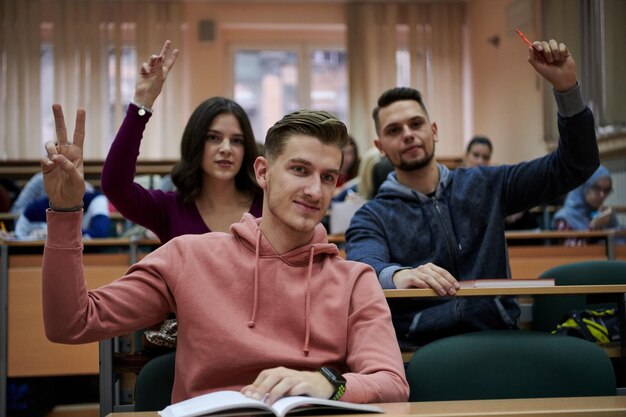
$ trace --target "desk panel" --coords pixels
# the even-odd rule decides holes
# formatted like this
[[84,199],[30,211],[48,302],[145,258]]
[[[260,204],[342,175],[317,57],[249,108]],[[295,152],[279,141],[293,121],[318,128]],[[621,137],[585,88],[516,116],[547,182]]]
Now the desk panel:
[[[99,358],[98,343],[79,345],[67,345],[53,343],[47,340],[44,332],[41,293],[41,266],[9,267],[8,304],[8,377],[99,374]],[[85,277],[89,288],[97,288],[112,281],[123,274],[128,268],[127,264],[106,266],[98,265],[85,267]],[[39,264],[41,264],[41,255],[37,255]],[[84,258],[94,258],[87,254]]]
[[572,247],[558,246],[513,246],[508,248],[510,266],[513,279],[520,278],[535,278],[545,271],[556,266],[577,262],[593,260],[608,260],[606,249],[604,245],[593,245],[591,246]]
[[619,245],[617,246],[616,247],[616,259],[626,261],[626,245]]

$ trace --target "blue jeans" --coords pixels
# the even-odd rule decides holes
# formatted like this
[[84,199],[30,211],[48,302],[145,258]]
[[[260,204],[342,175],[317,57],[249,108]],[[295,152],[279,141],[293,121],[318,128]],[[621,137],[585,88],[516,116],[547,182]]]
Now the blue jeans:
[[500,329],[516,329],[520,312],[517,300],[513,297],[456,297],[450,300],[432,303],[413,300],[412,311],[407,311],[406,305],[398,308],[391,307],[394,324],[400,345],[421,345],[445,337],[474,331]]

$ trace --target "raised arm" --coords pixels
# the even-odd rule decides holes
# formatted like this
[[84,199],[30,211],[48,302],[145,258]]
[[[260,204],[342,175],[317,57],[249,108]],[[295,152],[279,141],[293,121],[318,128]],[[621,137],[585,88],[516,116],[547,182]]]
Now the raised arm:
[[554,40],[533,42],[528,52],[528,61],[539,74],[553,86],[558,112],[559,141],[557,149],[553,152],[535,160],[514,165],[507,169],[503,191],[505,213],[509,214],[521,211],[561,196],[582,183],[596,170],[599,164],[599,154],[595,132],[595,127],[592,113],[583,100],[581,90],[576,78],[576,64],[567,46]]
[[[77,111],[73,141],[69,142],[61,106],[53,105],[57,140],[45,143],[46,154],[41,160],[44,186],[49,197],[51,209],[47,210],[48,231],[42,265],[42,293],[43,315],[46,334],[51,341],[63,343],[80,343],[91,342],[125,333],[155,323],[164,318],[174,305],[173,298],[165,281],[159,279],[163,274],[137,265],[121,280],[93,291],[87,291],[82,260],[82,208],[85,185],[83,178],[83,145],[85,133],[85,111],[81,109]],[[155,261],[172,265],[169,251],[165,250],[162,255],[154,256]],[[171,254],[176,258],[180,258],[183,252],[179,251]]]
[[130,104],[127,114],[110,148],[104,164],[101,180],[102,190],[109,200],[126,218],[147,228],[160,235],[162,225],[159,215],[163,213],[159,203],[158,193],[153,190],[147,190],[134,181],[136,172],[136,165],[144,129],[151,115],[150,109],[161,91],[167,77],[174,64],[179,53],[177,49],[171,50],[171,42],[166,40],[159,55],[152,55],[148,62],[142,64],[137,78],[134,99],[135,104]]

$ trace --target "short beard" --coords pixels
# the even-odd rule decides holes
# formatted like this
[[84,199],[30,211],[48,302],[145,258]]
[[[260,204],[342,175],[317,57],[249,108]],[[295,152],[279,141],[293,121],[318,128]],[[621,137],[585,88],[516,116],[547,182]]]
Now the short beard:
[[421,169],[429,165],[432,160],[433,160],[434,156],[434,148],[433,152],[426,156],[422,159],[408,163],[400,161],[400,164],[394,167],[403,171],[413,171]]

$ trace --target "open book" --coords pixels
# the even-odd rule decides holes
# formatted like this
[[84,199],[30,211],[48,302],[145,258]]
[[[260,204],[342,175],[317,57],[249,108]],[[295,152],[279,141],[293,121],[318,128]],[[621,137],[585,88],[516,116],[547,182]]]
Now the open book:
[[359,404],[302,396],[293,396],[281,398],[269,406],[261,401],[252,399],[236,391],[219,391],[198,396],[169,406],[158,413],[163,417],[189,417],[211,415],[232,415],[270,413],[279,417],[283,417],[288,414],[316,409],[332,409],[345,411],[382,413],[383,411],[378,407],[366,404]]
[[460,288],[504,288],[527,287],[540,287],[555,286],[555,279],[545,279],[484,279],[474,280],[460,281]]

